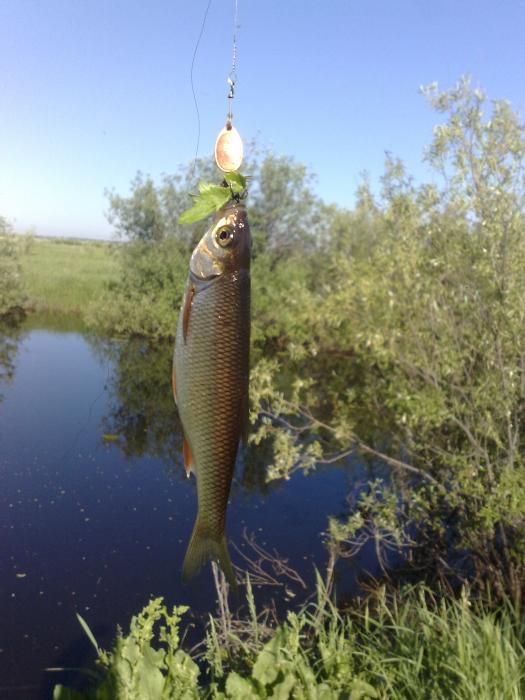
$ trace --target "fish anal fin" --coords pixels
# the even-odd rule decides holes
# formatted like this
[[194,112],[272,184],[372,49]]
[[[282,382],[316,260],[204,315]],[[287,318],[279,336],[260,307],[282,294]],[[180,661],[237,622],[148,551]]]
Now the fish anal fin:
[[191,311],[196,290],[194,285],[190,282],[187,289],[184,299],[183,310],[182,309],[183,319],[183,336],[185,342],[187,337],[189,327]]
[[193,458],[189,444],[185,436],[184,435],[183,442],[183,457],[186,476],[188,478],[190,477],[190,473],[195,471]]

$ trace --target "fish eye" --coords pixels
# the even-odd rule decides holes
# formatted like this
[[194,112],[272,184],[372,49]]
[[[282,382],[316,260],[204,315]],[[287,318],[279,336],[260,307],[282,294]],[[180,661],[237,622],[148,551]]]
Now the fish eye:
[[218,243],[221,247],[226,247],[230,245],[233,241],[234,234],[232,229],[226,226],[222,226],[218,231],[216,235],[216,239]]

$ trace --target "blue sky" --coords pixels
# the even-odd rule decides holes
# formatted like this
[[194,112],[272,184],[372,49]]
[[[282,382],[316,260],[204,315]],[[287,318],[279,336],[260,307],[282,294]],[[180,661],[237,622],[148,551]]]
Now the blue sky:
[[[360,0],[238,0],[239,12],[237,84],[234,121],[245,141],[256,136],[261,144],[306,164],[317,176],[317,192],[326,200],[350,207],[362,172],[366,169],[375,183],[382,172],[385,150],[401,157],[417,180],[430,176],[420,157],[438,119],[419,93],[419,86],[436,81],[444,88],[452,86],[462,74],[468,74],[494,98],[507,98],[523,117],[525,113],[525,2],[521,0]],[[111,228],[105,218],[105,187],[125,194],[137,169],[158,177],[193,159],[197,136],[197,121],[190,84],[190,65],[207,1],[65,0],[0,0],[0,214],[8,217],[19,231],[33,226],[39,234],[111,237]],[[215,138],[226,118],[234,0],[213,0],[193,70],[201,121],[200,156],[211,155]]]

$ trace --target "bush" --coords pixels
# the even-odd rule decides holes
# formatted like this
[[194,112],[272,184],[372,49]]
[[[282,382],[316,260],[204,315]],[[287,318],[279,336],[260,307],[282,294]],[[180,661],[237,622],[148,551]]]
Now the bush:
[[20,310],[24,301],[18,252],[18,242],[8,223],[4,218],[0,216],[0,317],[5,316],[17,310]]
[[[358,451],[393,467],[390,483],[373,484],[351,508],[346,521],[332,522],[330,543],[342,553],[354,553],[370,538],[405,554],[430,581],[443,577],[454,583],[470,577],[481,589],[491,585],[494,594],[519,600],[525,591],[525,305],[525,143],[522,125],[506,103],[487,104],[484,95],[464,81],[450,92],[428,91],[432,106],[449,117],[436,131],[427,157],[443,176],[444,187],[414,186],[398,160],[388,157],[381,198],[376,201],[364,187],[356,211],[340,222],[326,248],[316,287],[297,286],[287,304],[286,336],[281,338],[281,353],[260,363],[252,373],[255,406],[262,402],[266,413],[253,440],[274,439],[275,457],[268,476],[277,477]],[[281,381],[283,367],[293,379],[291,388]]]

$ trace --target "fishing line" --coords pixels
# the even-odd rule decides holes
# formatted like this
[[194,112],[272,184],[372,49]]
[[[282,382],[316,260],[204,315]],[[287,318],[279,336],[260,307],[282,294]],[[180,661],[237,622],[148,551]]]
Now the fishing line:
[[208,2],[202,22],[199,35],[194,49],[190,71],[190,80],[194,103],[197,116],[197,139],[194,160],[191,176],[191,181],[194,177],[200,141],[201,126],[199,109],[194,86],[193,73],[196,57],[202,36],[204,31],[207,18],[210,8],[212,0],[208,0]]
[[[191,179],[193,178],[195,171],[200,139],[200,133],[201,129],[200,122],[200,115],[195,90],[193,76],[194,66],[198,50],[205,26],[212,0],[208,0],[197,41],[194,48],[190,71],[190,80],[194,103],[197,115],[197,141]],[[66,450],[59,460],[62,461],[69,455],[77,443],[78,439],[90,422],[93,408],[106,391],[109,383],[110,375],[110,361],[108,361],[106,369],[107,369],[106,380],[101,391],[89,406],[87,419],[77,432],[71,444]],[[235,47],[234,49],[234,58],[231,71],[235,71]],[[235,38],[234,40],[234,48],[235,46]],[[237,7],[237,0],[235,0],[236,4]]]
[[227,124],[231,126],[233,115],[232,110],[232,106],[234,95],[235,84],[237,79],[236,67],[237,63],[237,40],[238,18],[238,0],[234,0],[235,5],[234,12],[233,40],[232,53],[232,64],[228,79],[228,83],[230,86],[230,90],[228,95],[229,105]]

